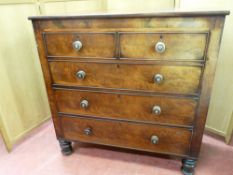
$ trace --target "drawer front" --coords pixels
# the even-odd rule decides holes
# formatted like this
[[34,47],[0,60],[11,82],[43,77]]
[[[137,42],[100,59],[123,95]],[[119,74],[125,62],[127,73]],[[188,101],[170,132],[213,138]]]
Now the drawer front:
[[[141,96],[111,93],[97,92],[89,92],[73,90],[55,90],[55,94],[57,101],[58,110],[63,113],[101,117],[106,118],[121,119],[143,121],[143,122],[160,123],[179,125],[187,125],[191,126],[193,123],[197,101],[192,99],[184,98],[176,98],[161,96]],[[85,103],[87,104],[85,107]]]
[[47,52],[47,56],[58,56],[56,57],[63,56],[70,57],[87,58],[85,57],[92,58],[111,58],[115,57],[116,52],[116,48],[115,44],[116,40],[115,33],[45,33],[44,36],[44,41],[46,46]]
[[[163,93],[182,94],[197,94],[200,80],[202,67],[194,66],[172,66],[150,65],[120,64],[90,63],[54,62],[50,62],[50,65],[53,81],[55,84],[59,84],[71,86],[83,86],[105,88],[110,88],[125,89],[147,91],[159,92]],[[77,73],[81,71],[85,72],[85,78],[78,78]],[[161,75],[164,78],[160,81],[158,81],[157,76]]]
[[129,148],[145,150],[153,152],[168,153],[176,154],[181,155],[187,155],[189,152],[189,145],[191,137],[191,131],[183,128],[165,127],[153,125],[137,124],[130,123],[124,122],[119,122],[104,120],[96,120],[84,118],[61,117],[61,120],[63,132],[66,139],[82,141],[83,142],[87,142],[103,144]]
[[204,58],[208,37],[208,33],[120,33],[120,57],[123,58],[143,59],[164,60],[204,60]]

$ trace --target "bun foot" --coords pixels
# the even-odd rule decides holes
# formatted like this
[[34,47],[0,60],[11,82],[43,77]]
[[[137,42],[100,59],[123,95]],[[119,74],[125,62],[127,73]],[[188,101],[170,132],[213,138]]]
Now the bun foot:
[[73,152],[71,144],[71,142],[63,139],[60,139],[58,140],[60,145],[61,151],[63,155],[69,155]]
[[194,171],[196,164],[196,160],[190,159],[183,159],[182,161],[182,165],[181,170],[184,175],[194,175]]

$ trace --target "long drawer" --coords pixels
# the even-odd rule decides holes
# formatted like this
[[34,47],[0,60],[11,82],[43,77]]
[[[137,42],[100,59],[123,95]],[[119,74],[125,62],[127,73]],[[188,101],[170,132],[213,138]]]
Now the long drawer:
[[189,152],[189,146],[192,133],[190,130],[182,128],[166,127],[152,125],[138,124],[132,123],[111,121],[107,120],[103,120],[97,119],[98,120],[83,118],[74,118],[61,116],[61,122],[63,133],[65,138],[71,140],[75,140],[84,142],[88,142],[116,146],[149,151],[154,152],[175,154],[182,155],[187,155]]
[[49,62],[50,66],[53,83],[65,85],[70,86],[83,86],[105,88],[111,88],[124,89],[145,91],[149,91],[165,93],[180,94],[196,94],[198,93],[202,70],[202,66],[194,66],[162,65],[142,64],[138,64],[128,63],[126,64],[118,62],[119,63],[101,63],[87,62],[89,63],[77,62],[53,61]]
[[91,92],[72,90],[67,89],[65,90],[60,90],[55,90],[55,94],[57,101],[58,110],[62,113],[82,115],[89,116],[107,118],[128,120],[135,121],[154,123],[170,124],[177,125],[185,125],[189,126],[193,125],[197,103],[197,100],[193,99],[185,98],[180,98],[161,96],[146,96],[125,94],[121,94],[101,92]]

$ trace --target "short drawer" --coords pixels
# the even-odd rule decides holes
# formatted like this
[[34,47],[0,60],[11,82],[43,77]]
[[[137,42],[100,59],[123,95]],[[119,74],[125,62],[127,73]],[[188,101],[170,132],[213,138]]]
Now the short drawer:
[[63,113],[90,116],[96,117],[128,120],[135,121],[139,121],[153,123],[157,123],[179,125],[185,125],[192,126],[195,115],[195,112],[197,104],[197,100],[186,98],[180,98],[161,96],[144,96],[138,95],[113,93],[101,92],[90,92],[74,90],[60,90],[55,90],[55,94],[57,101],[57,105],[59,112]]
[[197,94],[199,89],[199,85],[201,76],[202,68],[201,66],[182,66],[166,65],[136,64],[104,63],[97,63],[65,62],[50,62],[50,65],[53,81],[56,84],[60,84],[70,86],[82,86],[91,87],[106,88],[125,89],[145,91],[149,91],[165,93],[178,94]]
[[90,58],[111,58],[115,57],[116,51],[116,40],[115,33],[92,33],[88,32],[90,33],[45,33],[44,36],[44,40],[46,48],[47,54],[47,56],[56,57],[62,57],[60,56],[67,57]]
[[192,133],[189,129],[170,127],[165,127],[153,125],[137,124],[136,123],[118,122],[114,121],[97,119],[98,120],[82,118],[61,117],[61,121],[63,133],[65,138],[71,140],[101,144],[142,150],[153,152],[166,153],[170,154],[185,155],[189,154],[189,146]]
[[203,33],[120,33],[120,57],[123,58],[143,59],[162,60],[204,60],[207,42],[208,40],[208,33]]

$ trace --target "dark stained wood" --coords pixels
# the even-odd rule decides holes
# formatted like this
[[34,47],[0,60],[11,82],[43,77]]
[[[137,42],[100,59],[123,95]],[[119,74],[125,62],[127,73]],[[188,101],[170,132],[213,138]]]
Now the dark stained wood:
[[63,136],[62,128],[61,127],[60,120],[57,115],[57,110],[55,98],[53,90],[51,89],[52,85],[52,81],[48,63],[46,57],[46,52],[44,48],[43,41],[42,32],[40,27],[39,22],[34,22],[33,24],[35,35],[37,46],[38,52],[42,70],[46,88],[48,96],[49,103],[51,111],[53,123],[54,123],[54,127],[56,132],[56,137],[58,138],[62,138]]
[[[144,33],[129,32],[123,33],[123,32],[119,34],[120,50],[120,57],[124,58],[147,59],[152,59],[173,60],[171,59],[178,60],[204,60],[204,56],[209,34],[206,32],[200,33],[202,32],[196,33],[189,33],[181,32],[183,33],[173,32],[163,32],[151,33],[153,32],[148,33],[144,32]],[[166,50],[162,53],[155,52],[155,46],[157,42],[162,42],[166,45]]]
[[[160,17],[156,17],[134,18],[130,19],[124,18],[108,18],[94,19],[96,18],[88,19],[68,19],[52,20],[54,19],[41,20],[40,23],[41,30],[45,32],[56,32],[64,30],[71,31],[78,31],[91,30],[92,32],[96,32],[100,30],[111,31],[115,30],[115,31],[119,30],[120,32],[124,32],[124,29],[129,32],[129,31],[133,32],[135,30],[144,29],[142,30],[152,29],[158,31],[171,31],[176,30],[174,31],[180,30],[185,31],[196,30],[202,30],[206,31],[210,28],[214,27],[214,22],[217,18],[214,16],[205,17],[187,17],[186,18],[180,17],[166,17],[168,18]],[[219,17],[224,19],[224,17]]]
[[123,29],[130,30],[134,31],[134,29],[150,29],[163,31],[164,30],[178,30],[182,29],[189,30],[199,29],[197,30],[203,29],[205,30],[211,27],[214,27],[214,22],[216,17],[211,16],[209,17],[189,17],[185,18],[181,17],[174,17],[166,18],[162,17],[158,18],[154,17],[140,18],[126,19],[128,18],[121,19],[123,18],[109,18],[93,19],[95,18],[89,19],[68,19],[52,20],[54,19],[42,20],[40,22],[40,26],[43,31],[52,31],[54,32],[62,30],[85,30],[92,29],[92,32],[96,32],[97,30],[108,29],[112,30],[113,29],[119,29],[119,31],[124,32]]
[[182,162],[182,168],[181,169],[184,174],[185,175],[193,175],[194,173],[194,169],[196,165],[197,160],[189,159],[183,159]]
[[[202,67],[198,66],[178,66],[168,65],[164,66],[156,65],[121,64],[121,62],[113,64],[97,63],[58,62],[50,62],[50,67],[53,80],[55,84],[67,85],[78,86],[86,86],[106,88],[114,88],[129,89],[151,91],[167,93],[180,94],[198,94],[200,79],[201,79]],[[164,80],[163,83],[159,84],[154,83],[154,79],[153,78],[155,74],[160,74],[164,76]],[[86,75],[85,79],[81,80],[76,77],[76,73],[80,70],[86,71]]]
[[215,26],[211,29],[211,36],[208,49],[207,56],[209,58],[207,64],[206,62],[206,67],[203,74],[202,85],[202,90],[200,95],[200,99],[199,106],[197,109],[197,114],[195,120],[195,127],[194,131],[193,136],[190,155],[193,157],[198,157],[200,151],[203,134],[209,106],[211,94],[211,90],[212,90],[215,72],[220,46],[222,35],[225,20],[223,18],[219,17],[218,17],[215,22]]
[[58,139],[60,145],[61,151],[64,155],[70,155],[73,151],[72,152],[72,147],[71,142],[63,139]]
[[[87,33],[79,32],[71,32],[67,33],[65,32],[61,33],[61,32],[57,33],[53,32],[45,33],[44,34],[44,40],[47,51],[47,56],[71,56],[81,58],[86,58],[84,57],[92,58],[92,57],[96,58],[100,57],[103,58],[108,57],[106,58],[111,58],[115,57],[116,51],[116,40],[115,33],[107,32],[109,33],[99,33],[91,32]],[[72,46],[72,43],[77,40],[81,41],[82,45],[82,47],[79,51],[75,50]]]
[[222,16],[229,15],[230,13],[230,11],[192,11],[194,12],[186,11],[170,11],[165,12],[148,13],[144,13],[136,14],[138,13],[133,14],[127,13],[129,14],[112,14],[108,13],[86,14],[71,16],[48,16],[32,16],[28,18],[34,20],[53,19],[70,19],[72,18],[77,19],[82,18],[80,19],[91,18],[115,18],[119,17],[130,18],[135,17],[133,18],[148,17],[177,17],[175,16],[181,17],[205,16]]
[[[189,154],[189,145],[192,133],[191,131],[183,128],[165,127],[153,125],[135,124],[124,122],[116,122],[105,120],[96,120],[84,118],[79,118],[61,117],[62,125],[63,130],[66,138],[72,140],[94,143],[110,145],[122,147],[142,149],[156,152],[165,153],[171,153],[181,155],[185,155]],[[151,144],[151,135],[156,135],[159,139],[158,144]],[[88,134],[84,131],[88,129],[90,130],[90,134]]]
[[[33,23],[41,63],[48,95],[57,138],[67,140],[72,140],[109,145],[179,156],[189,158],[183,162],[183,172],[194,171],[188,167],[194,164],[199,155],[211,93],[223,29],[225,17],[230,11],[218,11],[206,12],[166,12],[150,14],[129,14],[64,16],[30,17]],[[84,42],[83,50],[79,54],[73,51],[71,45],[77,33]],[[167,50],[162,54],[154,54],[153,47],[159,38],[166,44]],[[157,104],[162,107],[161,115],[155,117],[151,115],[151,107]],[[164,81],[160,84],[153,83],[153,76],[158,73],[164,75]],[[80,100],[85,98],[90,102],[88,108],[81,110],[79,106]],[[86,77],[82,80],[77,79],[76,72],[80,70],[86,71]],[[153,145],[150,141],[151,136],[156,134],[160,138],[158,144]],[[94,36],[88,33],[99,33]],[[153,141],[157,141],[157,137],[153,137]]]
[[[89,92],[69,90],[56,90],[55,92],[57,101],[57,105],[60,112],[74,114],[82,115],[95,116],[106,118],[124,119],[142,121],[146,121],[154,123],[170,124],[179,125],[185,125],[192,126],[196,108],[197,104],[196,100],[186,98],[162,97],[164,96],[153,97],[133,95],[127,95],[115,94],[99,92]],[[157,115],[153,114],[152,111],[153,106],[160,106],[161,110],[161,114]],[[84,109],[80,107],[80,103],[83,99],[88,100],[89,104],[88,108]]]

